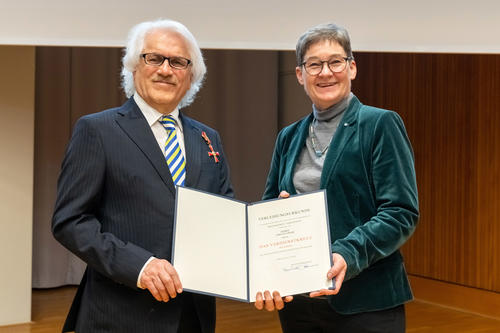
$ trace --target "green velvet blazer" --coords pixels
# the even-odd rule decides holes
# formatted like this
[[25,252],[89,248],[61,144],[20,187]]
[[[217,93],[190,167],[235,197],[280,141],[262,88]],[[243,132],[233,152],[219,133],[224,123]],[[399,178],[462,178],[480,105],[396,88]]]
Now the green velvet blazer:
[[[326,188],[332,245],[332,251],[340,254],[347,261],[347,273],[339,294],[329,297],[330,304],[337,313],[348,314],[386,309],[402,304],[412,299],[412,294],[399,249],[412,234],[416,226],[419,214],[417,188],[413,152],[402,120],[397,113],[364,105],[354,96],[351,101],[330,144],[324,163],[320,185],[321,190]],[[294,195],[293,175],[296,163],[308,137],[308,127],[313,118],[313,113],[283,129],[277,139],[263,199],[277,198],[282,189]]]

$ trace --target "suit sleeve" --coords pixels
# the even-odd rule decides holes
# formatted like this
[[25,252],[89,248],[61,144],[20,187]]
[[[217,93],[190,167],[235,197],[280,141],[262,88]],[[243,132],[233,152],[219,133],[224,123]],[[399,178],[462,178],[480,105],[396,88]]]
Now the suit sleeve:
[[376,214],[363,224],[355,228],[344,238],[335,241],[332,248],[333,252],[341,254],[348,264],[346,279],[352,278],[377,261],[390,255],[399,249],[413,233],[418,219],[418,199],[413,152],[401,118],[395,112],[385,112],[376,121],[372,137],[370,155],[372,186],[371,190],[373,203],[376,209]]
[[112,234],[101,230],[101,223],[99,219],[101,195],[105,190],[104,185],[106,174],[106,158],[99,134],[93,125],[93,120],[86,118],[81,118],[77,123],[66,152],[58,182],[56,203],[52,223],[52,231],[55,238],[63,245],[87,263],[89,267],[112,279],[117,282],[136,288],[137,277],[143,265],[153,254],[133,244],[122,241]]

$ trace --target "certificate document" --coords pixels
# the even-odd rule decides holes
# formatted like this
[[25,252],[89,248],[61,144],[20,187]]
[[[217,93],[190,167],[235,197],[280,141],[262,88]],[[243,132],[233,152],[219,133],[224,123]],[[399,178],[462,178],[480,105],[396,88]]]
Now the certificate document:
[[327,279],[326,275],[331,266],[331,247],[325,190],[295,196],[285,199],[275,199],[250,204],[220,196],[184,187],[178,187],[177,191],[172,262],[179,275],[183,288],[189,291],[254,303],[257,291],[279,291],[282,296],[292,295],[332,287],[332,281]]

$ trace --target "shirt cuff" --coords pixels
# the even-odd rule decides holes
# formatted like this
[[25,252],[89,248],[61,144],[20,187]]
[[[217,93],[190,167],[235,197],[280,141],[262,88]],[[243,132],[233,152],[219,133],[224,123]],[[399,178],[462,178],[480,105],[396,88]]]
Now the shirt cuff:
[[156,258],[152,256],[152,257],[149,258],[143,266],[138,276],[137,283],[137,287],[141,289],[146,289],[141,286],[140,282],[142,274],[145,268],[149,263],[151,261]]

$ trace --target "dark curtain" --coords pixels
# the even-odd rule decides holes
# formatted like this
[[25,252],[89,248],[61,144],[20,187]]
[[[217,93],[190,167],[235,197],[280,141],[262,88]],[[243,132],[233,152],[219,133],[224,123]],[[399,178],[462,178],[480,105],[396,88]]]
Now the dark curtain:
[[[34,213],[33,240],[33,287],[39,288],[52,287],[68,284],[78,284],[85,266],[81,261],[62,247],[54,240],[50,231],[51,216],[55,200],[56,184],[61,162],[73,125],[80,116],[123,104],[125,98],[120,89],[120,66],[121,48],[90,48],[38,47],[36,61],[36,108]],[[276,136],[280,128],[310,111],[311,107],[296,80],[292,52],[233,50],[205,50],[204,55],[208,70],[206,80],[194,103],[185,109],[186,114],[217,129],[221,135],[231,169],[231,177],[238,199],[249,202],[258,201],[263,191]],[[298,112],[286,113],[284,109],[297,110],[297,105],[303,105]]]
[[[419,226],[414,235],[403,248],[408,271],[415,275],[500,292],[500,229],[498,221],[500,214],[500,127],[500,55],[381,53],[355,52],[358,74],[353,83],[353,90],[363,103],[396,111],[403,117],[415,153],[421,215]],[[88,48],[38,47],[36,61],[35,152],[33,250],[33,287],[47,287],[79,283],[84,265],[55,242],[50,232],[50,221],[54,204],[56,181],[64,151],[74,123],[80,116],[119,105],[124,101],[119,82],[121,48]],[[204,50],[208,71],[205,84],[194,103],[184,111],[189,115],[217,129],[221,134],[230,165],[237,198],[249,202],[259,200],[264,187],[275,139],[279,129],[311,112],[311,105],[295,77],[294,51]]]

